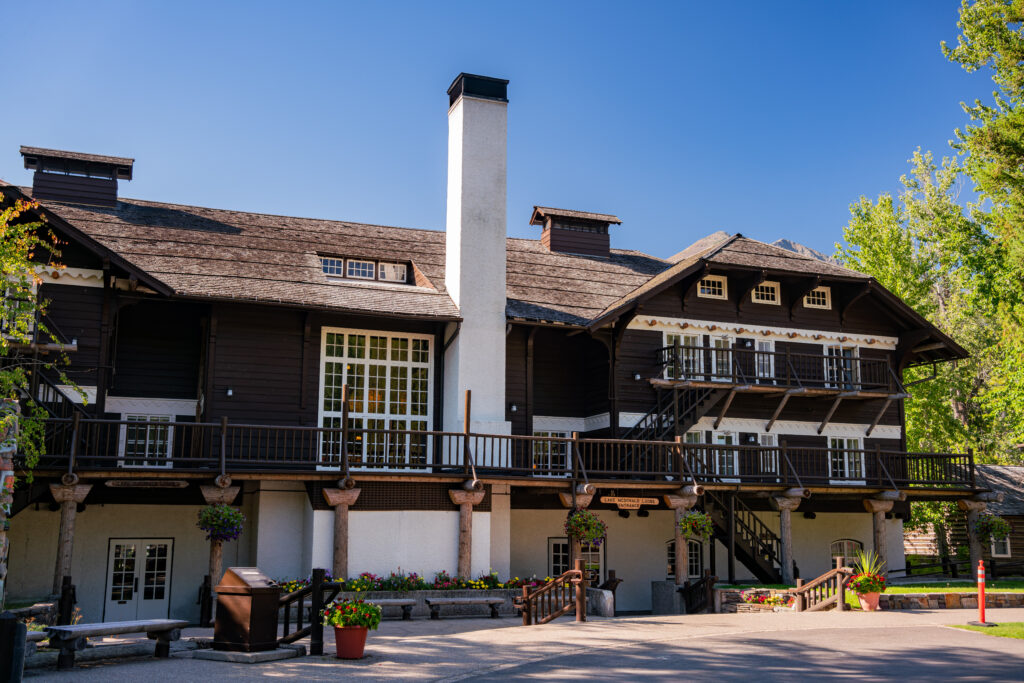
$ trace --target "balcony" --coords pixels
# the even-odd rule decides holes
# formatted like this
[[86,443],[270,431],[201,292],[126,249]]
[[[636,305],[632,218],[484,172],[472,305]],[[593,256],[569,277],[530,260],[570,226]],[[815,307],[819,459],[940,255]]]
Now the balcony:
[[89,419],[77,417],[47,420],[44,452],[35,468],[38,473],[93,472],[109,476],[151,478],[157,476],[295,474],[326,478],[358,474],[449,475],[453,477],[608,481],[673,486],[695,480],[708,486],[812,487],[909,488],[969,490],[975,488],[973,455],[802,448],[696,444],[667,441],[640,441],[616,439],[583,439],[404,430],[377,430],[220,423],[171,423]]

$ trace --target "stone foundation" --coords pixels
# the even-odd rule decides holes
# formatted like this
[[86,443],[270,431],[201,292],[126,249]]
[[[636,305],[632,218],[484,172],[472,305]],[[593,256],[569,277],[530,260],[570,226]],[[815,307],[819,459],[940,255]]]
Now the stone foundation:
[[[894,594],[884,593],[880,595],[879,610],[939,609],[977,609],[978,605],[977,593],[937,593]],[[1024,593],[996,593],[986,593],[985,608],[1024,607]]]

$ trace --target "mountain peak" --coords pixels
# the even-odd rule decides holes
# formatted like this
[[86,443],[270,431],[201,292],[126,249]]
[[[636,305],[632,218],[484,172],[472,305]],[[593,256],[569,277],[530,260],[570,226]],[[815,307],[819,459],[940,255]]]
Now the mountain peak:
[[804,256],[831,263],[835,263],[834,259],[819,251],[788,239],[782,238],[771,243],[772,245]]

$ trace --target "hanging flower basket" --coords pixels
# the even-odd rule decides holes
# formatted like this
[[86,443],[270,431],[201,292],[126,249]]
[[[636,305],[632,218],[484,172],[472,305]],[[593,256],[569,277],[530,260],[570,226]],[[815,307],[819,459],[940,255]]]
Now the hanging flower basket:
[[1012,530],[1012,528],[1008,521],[997,515],[987,513],[983,513],[979,517],[975,524],[975,530],[981,542],[984,543],[991,541],[1001,541],[1007,537]]
[[583,543],[588,543],[593,546],[599,546],[607,534],[607,526],[594,513],[586,509],[577,508],[570,512],[564,525],[564,531],[568,537],[576,539]]
[[689,538],[699,538],[705,540],[711,539],[713,532],[713,523],[710,515],[699,512],[690,512],[682,517],[679,522],[679,527],[684,537]]
[[208,505],[201,509],[198,514],[197,527],[206,532],[208,541],[231,541],[237,539],[241,534],[245,518],[241,511],[226,504]]

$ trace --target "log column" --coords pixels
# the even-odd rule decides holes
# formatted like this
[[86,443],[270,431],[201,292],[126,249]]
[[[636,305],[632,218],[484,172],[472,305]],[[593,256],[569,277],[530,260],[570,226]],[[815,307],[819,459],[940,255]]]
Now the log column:
[[[470,578],[472,570],[472,515],[473,507],[481,503],[485,494],[484,490],[469,490],[451,489],[449,493],[451,501],[459,507],[458,567],[457,576],[464,578]],[[466,485],[473,485],[470,481]]]
[[361,489],[355,488],[346,490],[331,488],[323,490],[323,494],[328,504],[334,508],[334,534],[332,576],[336,579],[344,579],[348,577],[349,523],[349,509],[358,499]]
[[862,502],[865,508],[872,516],[874,551],[884,566],[888,568],[887,557],[886,524],[886,514],[892,510],[894,501],[892,500],[866,499]]
[[691,487],[686,487],[675,494],[668,494],[663,497],[666,506],[674,511],[674,541],[675,545],[674,560],[675,585],[680,586],[685,583],[687,576],[687,541],[682,532],[680,525],[683,518],[697,503],[700,495],[703,491],[702,487]]
[[[218,478],[218,485],[214,486],[201,485],[200,489],[205,501],[209,505],[225,504],[230,505],[236,499],[241,487],[225,485],[230,483],[230,477],[223,476]],[[215,589],[222,575],[222,547],[223,541],[218,539],[211,539],[210,544],[209,571],[211,591],[215,594]]]
[[980,539],[976,530],[976,525],[981,514],[985,511],[987,504],[985,501],[973,500],[960,500],[956,503],[962,511],[966,512],[966,522],[970,556],[970,572],[976,572],[978,564],[982,559],[983,555],[982,547]]
[[53,595],[59,595],[61,590],[63,576],[70,576],[77,509],[77,505],[83,502],[92,488],[92,484],[74,484],[70,485],[56,484],[51,484],[50,489],[54,499],[61,507],[60,527],[56,562],[53,585]]
[[[571,509],[587,509],[591,503],[596,492],[596,487],[590,484],[578,484],[574,492],[559,491],[558,496],[564,508]],[[575,567],[575,560],[582,557],[581,546],[581,541],[577,538],[571,536],[568,540],[569,544],[569,567]]]
[[771,499],[772,506],[780,512],[780,539],[782,559],[782,582],[787,585],[794,583],[793,566],[792,533],[792,521],[791,514],[799,505],[802,500],[801,497],[775,495]]

